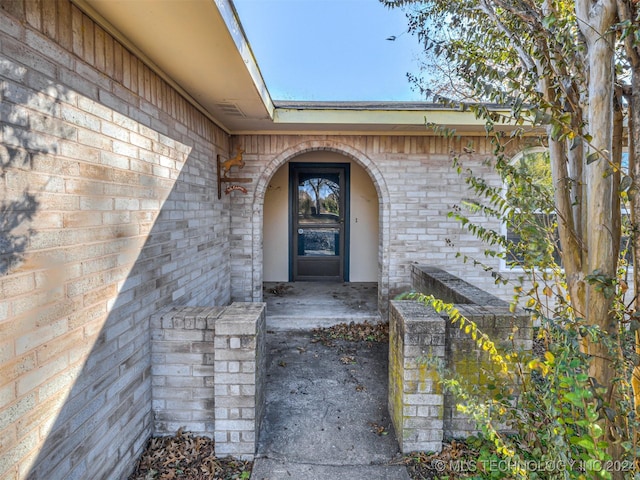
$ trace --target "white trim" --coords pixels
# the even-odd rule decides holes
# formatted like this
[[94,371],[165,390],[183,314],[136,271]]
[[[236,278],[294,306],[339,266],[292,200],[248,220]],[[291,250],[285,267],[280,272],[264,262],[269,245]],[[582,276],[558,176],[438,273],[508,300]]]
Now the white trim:
[[231,36],[252,80],[257,92],[261,99],[271,119],[274,120],[275,107],[254,55],[243,28],[236,9],[232,0],[215,0],[215,3],[230,35]]

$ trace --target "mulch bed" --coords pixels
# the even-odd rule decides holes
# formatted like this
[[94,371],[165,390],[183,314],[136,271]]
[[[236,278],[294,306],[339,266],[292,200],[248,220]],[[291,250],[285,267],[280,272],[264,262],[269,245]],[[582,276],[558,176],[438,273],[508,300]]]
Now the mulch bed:
[[197,436],[187,432],[178,431],[175,436],[157,437],[150,439],[143,453],[137,462],[134,472],[130,475],[128,480],[172,480],[176,479],[201,480],[249,480],[253,462],[238,460],[230,457],[220,458],[215,457],[213,440],[207,437]]

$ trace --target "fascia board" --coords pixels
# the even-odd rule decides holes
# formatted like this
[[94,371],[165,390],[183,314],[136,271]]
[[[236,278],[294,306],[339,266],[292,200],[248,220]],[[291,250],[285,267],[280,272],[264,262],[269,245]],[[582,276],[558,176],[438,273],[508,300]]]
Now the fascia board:
[[375,110],[371,109],[361,110],[327,109],[316,109],[302,108],[298,109],[282,108],[276,108],[274,115],[274,124],[333,124],[356,125],[423,125],[427,123],[449,126],[476,127],[485,125],[484,120],[475,116],[471,111],[458,111],[445,109],[439,110]]
[[216,5],[229,33],[231,36],[240,56],[241,56],[257,92],[261,99],[270,117],[273,118],[275,108],[265,82],[263,78],[254,55],[242,26],[237,12],[231,0],[215,0]]

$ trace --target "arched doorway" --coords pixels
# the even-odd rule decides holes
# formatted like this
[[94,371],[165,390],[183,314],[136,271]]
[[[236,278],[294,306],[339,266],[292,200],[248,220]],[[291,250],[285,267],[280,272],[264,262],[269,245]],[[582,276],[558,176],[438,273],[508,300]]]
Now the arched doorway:
[[378,194],[370,177],[362,166],[342,154],[328,151],[313,151],[297,155],[281,166],[272,177],[265,193],[264,206],[263,235],[264,281],[326,280],[360,282],[378,282],[378,267],[379,231],[380,227]]
[[280,153],[267,164],[256,186],[253,213],[254,300],[262,300],[262,285],[264,281],[290,282],[292,239],[290,171],[290,164],[318,164],[327,163],[348,164],[350,171],[349,186],[350,190],[348,235],[349,251],[347,268],[349,282],[373,282],[377,285],[378,311],[386,321],[389,290],[389,209],[388,192],[383,177],[375,164],[362,152],[350,146],[328,141],[311,140],[303,142]]

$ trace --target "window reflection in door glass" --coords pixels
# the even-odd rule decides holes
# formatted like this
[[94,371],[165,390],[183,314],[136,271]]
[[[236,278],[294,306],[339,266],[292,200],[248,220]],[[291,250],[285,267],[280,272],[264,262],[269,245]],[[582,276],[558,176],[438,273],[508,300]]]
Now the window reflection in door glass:
[[339,175],[336,173],[312,173],[308,174],[301,174],[298,183],[298,220],[299,224],[319,223],[326,224],[338,223],[340,220],[340,198]]
[[339,232],[339,228],[325,228],[301,229],[298,233],[298,256],[337,256],[340,254],[339,247],[340,243]]

